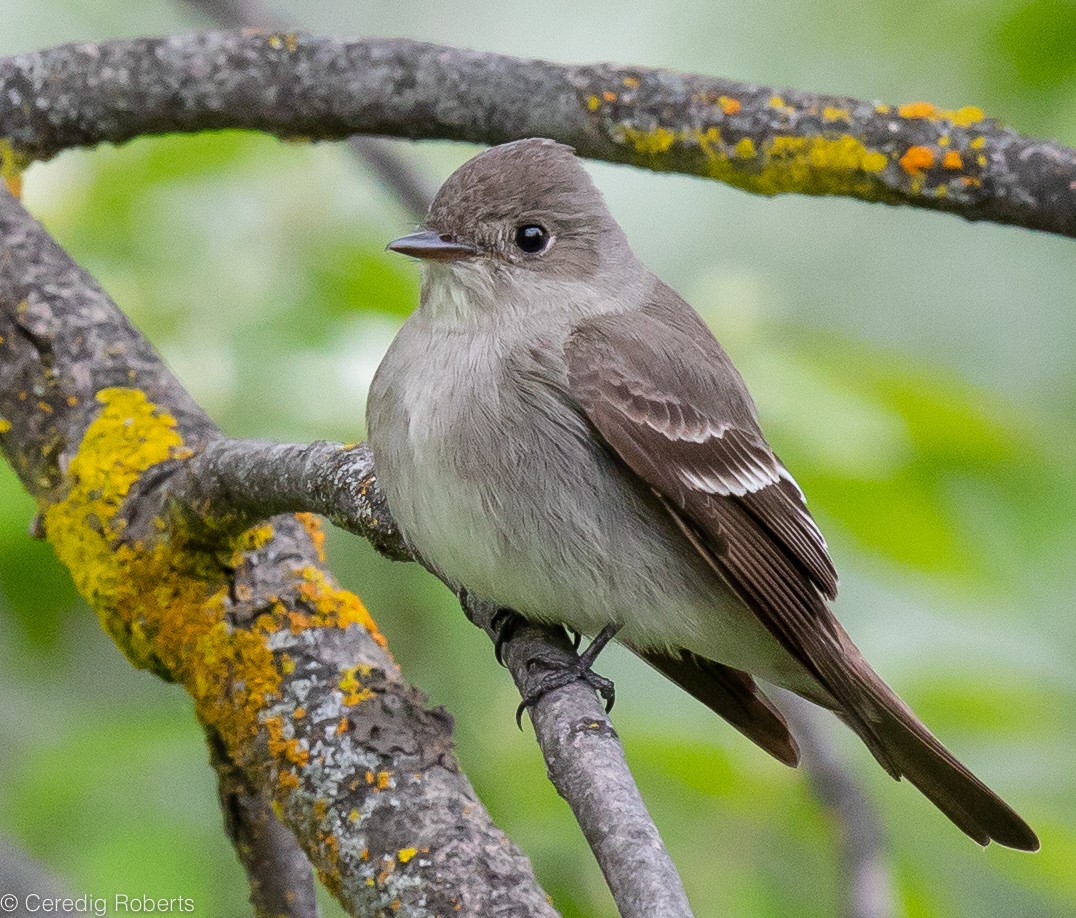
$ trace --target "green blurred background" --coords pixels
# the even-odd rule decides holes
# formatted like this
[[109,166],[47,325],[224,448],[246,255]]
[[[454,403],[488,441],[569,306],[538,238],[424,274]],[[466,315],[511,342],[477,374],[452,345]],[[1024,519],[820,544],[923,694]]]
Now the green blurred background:
[[[714,183],[595,163],[591,170],[642,257],[702,311],[747,377],[772,443],[802,483],[843,574],[838,614],[882,674],[966,762],[1016,806],[1040,832],[1044,851],[1032,856],[971,844],[909,786],[893,783],[846,730],[833,734],[886,824],[903,915],[919,916],[1059,916],[1076,914],[1076,572],[1076,310],[1073,303],[1074,241],[846,200],[756,198]],[[297,440],[361,438],[365,389],[382,352],[417,298],[416,266],[383,252],[384,243],[412,226],[407,213],[338,145],[300,145],[232,133],[151,140],[64,155],[27,173],[25,202],[155,342],[185,383],[228,433]],[[184,693],[130,667],[102,633],[47,546],[26,537],[34,507],[7,467],[0,468],[0,829],[77,892],[191,896],[206,917],[247,914],[245,879],[224,838],[202,738]],[[544,4],[292,1],[293,18],[311,31],[341,36],[405,36],[556,60],[668,66],[771,84],[901,102],[925,99],[950,107],[974,103],[1025,132],[1076,145],[1076,6],[1063,0],[869,0],[744,3],[668,0],[644,5],[550,0]],[[840,880],[833,830],[800,773],[782,768],[621,650],[602,657],[619,690],[615,720],[646,798],[681,870],[698,916],[828,916],[836,912]],[[381,561],[360,539],[334,534],[330,544],[332,567],[371,607],[407,676],[457,717],[460,760],[495,817],[532,858],[541,881],[567,916],[613,916],[611,899],[569,812],[549,785],[531,733],[514,729],[515,688],[445,591],[416,568]],[[209,23],[167,0],[0,0],[0,55],[61,43],[190,30]],[[429,142],[399,148],[434,187],[475,148]]]

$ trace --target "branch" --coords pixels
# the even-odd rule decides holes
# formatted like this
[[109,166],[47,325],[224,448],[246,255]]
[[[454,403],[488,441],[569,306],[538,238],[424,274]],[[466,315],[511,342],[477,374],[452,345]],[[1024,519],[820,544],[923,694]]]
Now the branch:
[[[74,897],[69,894],[60,880],[7,839],[0,837],[0,910],[20,918],[43,911],[40,900],[47,899],[61,900],[61,904],[73,904]],[[59,907],[55,910],[49,909],[48,914],[60,918],[75,918],[86,913]],[[14,908],[7,908],[14,900]],[[69,903],[62,903],[65,898]]]
[[[569,805],[595,855],[623,918],[648,918],[655,915],[691,915],[682,884],[628,768],[619,739],[593,691],[579,684],[545,695],[530,711],[551,781]],[[155,483],[159,494],[151,504],[168,507],[182,516],[197,513],[194,525],[245,528],[253,521],[288,510],[320,513],[400,560],[413,557],[401,540],[378,491],[369,448],[323,443],[292,445],[246,440],[216,440],[186,462],[177,463]],[[522,694],[527,694],[536,658],[560,657],[566,666],[576,657],[562,629],[522,624],[503,645],[503,658]],[[492,621],[498,609],[465,601],[467,615],[493,639],[498,637]],[[135,533],[145,528],[145,521],[131,520]]]
[[582,156],[717,179],[759,194],[795,193],[844,196],[955,213],[972,220],[986,220],[1076,236],[1076,150],[1023,136],[968,106],[951,112],[920,102],[899,106],[760,86],[711,77],[638,67],[560,65],[402,40],[339,41],[288,33],[219,32],[176,37],[70,45],[0,60],[0,165],[5,176],[67,148],[122,141],[148,134],[242,128],[320,140],[368,134],[497,143],[526,136],[547,136],[573,145]]
[[452,756],[451,719],[404,682],[371,618],[355,596],[338,588],[322,564],[319,525],[310,517],[287,515],[237,535],[231,527],[187,529],[151,512],[146,532],[136,539],[126,530],[123,503],[135,484],[151,499],[157,466],[184,462],[221,435],[119,310],[12,197],[0,188],[0,447],[43,511],[45,533],[108,632],[134,664],[183,685],[193,698],[198,717],[297,839],[320,876],[352,915],[390,913],[426,918],[435,914],[554,915],[525,858],[491,822]]
[[220,737],[210,730],[207,734],[211,764],[218,775],[218,794],[228,836],[248,877],[251,901],[257,918],[319,918],[311,866],[293,834],[279,822],[263,794],[251,787],[246,775],[231,759]]
[[[433,192],[416,172],[381,139],[373,137],[353,136],[347,140],[348,147],[357,160],[369,168],[410,216],[421,219],[425,214],[433,197]],[[273,10],[269,3],[258,0],[185,0],[186,4],[210,17],[217,25],[227,28],[243,28],[283,30],[293,25]]]
[[815,707],[789,692],[781,691],[781,708],[801,747],[804,768],[815,795],[832,818],[838,839],[844,897],[842,913],[847,918],[895,918],[897,897],[883,828],[859,784],[834,750],[834,743]]

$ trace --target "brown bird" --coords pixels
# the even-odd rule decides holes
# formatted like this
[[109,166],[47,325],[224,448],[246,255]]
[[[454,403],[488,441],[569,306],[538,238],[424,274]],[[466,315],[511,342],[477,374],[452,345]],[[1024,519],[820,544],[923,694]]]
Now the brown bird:
[[[1018,815],[953,756],[872,669],[829,609],[839,584],[827,547],[793,478],[765,441],[746,384],[704,322],[676,293],[642,265],[570,148],[545,140],[525,140],[494,148],[467,162],[441,187],[422,230],[389,244],[391,249],[423,260],[422,304],[404,325],[377,372],[368,401],[368,426],[380,484],[405,540],[450,584],[536,621],[558,623],[597,638],[583,656],[584,678],[600,648],[613,636],[781,761],[795,766],[800,754],[786,724],[754,678],[784,687],[833,712],[855,731],[889,775],[907,778],[973,840],[1029,850],[1039,847],[1035,834]],[[544,688],[565,684],[565,673],[553,673]]]

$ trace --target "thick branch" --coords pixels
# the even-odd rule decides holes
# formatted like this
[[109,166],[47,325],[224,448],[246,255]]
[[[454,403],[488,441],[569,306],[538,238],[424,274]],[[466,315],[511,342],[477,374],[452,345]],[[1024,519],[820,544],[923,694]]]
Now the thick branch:
[[559,65],[402,40],[341,41],[280,33],[221,32],[178,37],[70,45],[0,61],[0,139],[7,146],[5,172],[71,147],[123,141],[145,134],[243,128],[317,139],[341,139],[357,133],[495,143],[526,136],[548,136],[573,145],[583,156],[715,178],[760,194],[797,193],[846,196],[957,213],[964,216],[1076,236],[1076,151],[1056,143],[1025,138],[970,107],[948,112],[923,102],[899,106],[760,86],[716,78],[636,67]]
[[[686,916],[691,914],[680,880],[628,768],[619,739],[593,691],[576,684],[542,698],[530,712],[550,778],[572,810],[594,852],[623,918],[648,918],[655,915]],[[210,442],[197,456],[176,466],[164,482],[158,499],[182,512],[197,511],[202,525],[220,525],[219,507],[241,514],[229,521],[238,528],[287,509],[328,514],[337,524],[387,549],[397,560],[409,557],[376,487],[370,453],[365,445],[349,447],[325,443],[293,445],[243,440]],[[525,625],[515,630],[503,647],[503,660],[525,695],[537,658],[559,657],[566,666],[576,657],[562,629]],[[497,609],[466,601],[467,615],[492,638],[498,637],[492,622]]]
[[[285,515],[236,537],[232,528],[190,530],[158,520],[142,538],[129,538],[122,509],[127,492],[217,439],[220,434],[114,305],[10,195],[0,189],[0,447],[43,510],[45,534],[116,642],[135,664],[183,685],[193,696],[200,721],[219,736],[228,756],[293,831],[322,878],[351,914],[464,914],[545,916],[554,913],[521,854],[492,824],[452,757],[451,719],[405,683],[359,599],[339,589],[323,566],[316,520]],[[149,502],[156,490],[142,487]]]

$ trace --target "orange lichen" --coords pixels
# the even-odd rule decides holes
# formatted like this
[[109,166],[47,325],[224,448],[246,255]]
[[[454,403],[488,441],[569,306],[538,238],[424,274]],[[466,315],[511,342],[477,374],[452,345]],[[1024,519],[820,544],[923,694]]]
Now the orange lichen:
[[921,145],[913,145],[898,159],[901,166],[909,175],[918,176],[922,171],[932,168],[935,163],[935,155],[933,150],[929,147]]
[[737,99],[722,95],[718,99],[718,103],[725,115],[733,115],[739,113],[742,108],[741,102]]
[[325,553],[324,549],[326,538],[325,532],[320,520],[314,513],[297,513],[296,517],[308,534],[320,560],[325,561]]
[[607,102],[615,102],[617,99],[617,95],[614,91],[607,90],[602,93],[602,98]]
[[900,105],[897,110],[901,117],[914,119],[919,118],[925,119],[935,117],[938,110],[932,103],[926,102],[913,102]]
[[961,155],[958,150],[948,150],[945,154],[942,160],[942,166],[947,169],[952,170],[959,170],[963,167],[963,163]]

